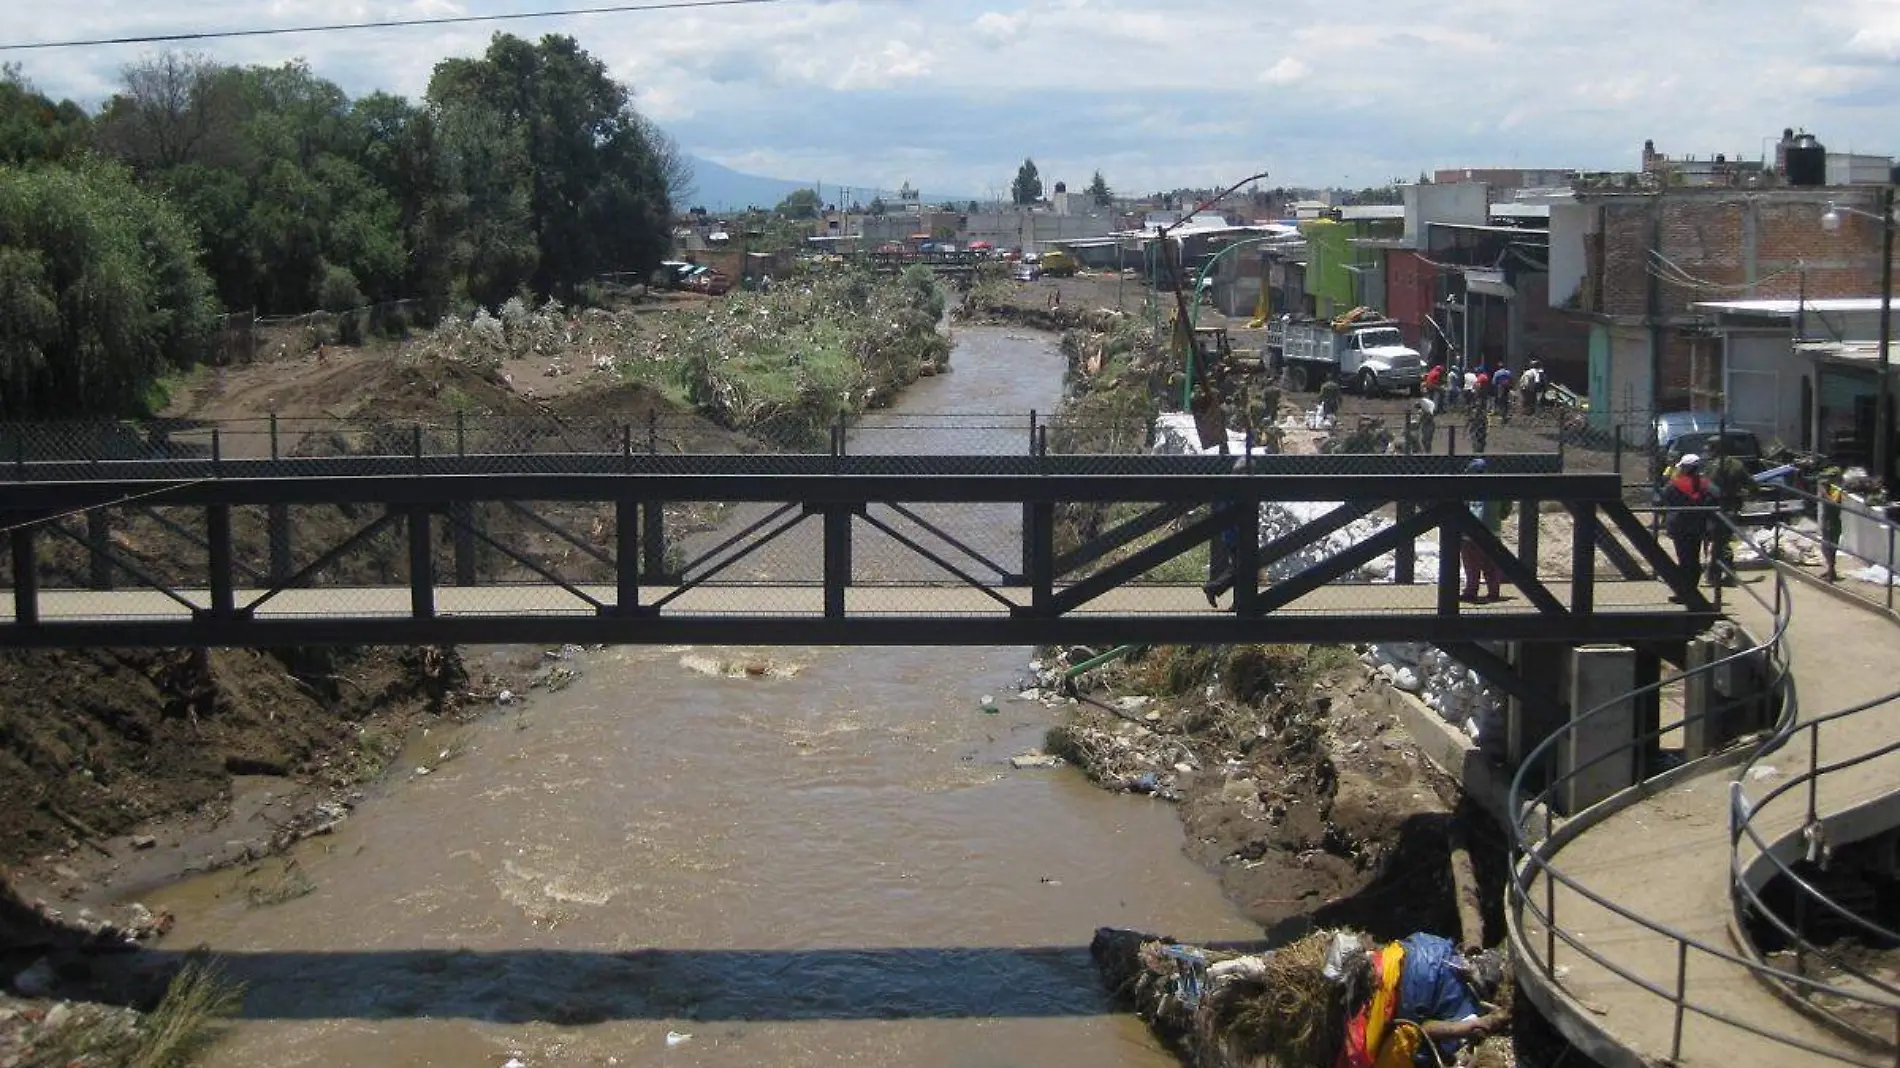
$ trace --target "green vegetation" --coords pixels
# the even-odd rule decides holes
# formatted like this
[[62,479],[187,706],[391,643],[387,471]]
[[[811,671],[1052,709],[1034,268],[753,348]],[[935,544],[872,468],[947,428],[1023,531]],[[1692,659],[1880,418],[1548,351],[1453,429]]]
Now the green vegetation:
[[219,1036],[222,1022],[235,1014],[243,1002],[243,985],[228,980],[202,950],[193,952],[169,984],[157,1007],[142,1017],[128,1011],[81,1003],[70,1005],[67,1023],[49,1034],[36,1035],[17,1062],[20,1068],[71,1068],[78,1065],[126,1068],[183,1068],[194,1063]]
[[676,312],[665,317],[644,353],[619,363],[626,376],[687,401],[721,423],[784,447],[813,447],[824,443],[829,426],[858,412],[888,402],[895,390],[912,382],[929,366],[942,367],[949,361],[950,340],[936,328],[945,307],[944,295],[927,268],[913,268],[894,281],[847,269],[809,272],[778,285],[769,293],[735,292],[710,309]]
[[181,1068],[194,1062],[200,1053],[217,1038],[220,1022],[234,1015],[242,1005],[244,986],[226,979],[213,961],[200,952],[192,954],[181,971],[174,977],[159,1005],[140,1024],[137,1048],[127,1062],[128,1068]]
[[1011,188],[1013,202],[1020,206],[1035,204],[1041,200],[1043,195],[1043,183],[1037,166],[1032,158],[1026,158],[1012,182]]
[[147,402],[149,388],[160,376],[195,362],[214,340],[218,322],[209,280],[198,264],[192,230],[164,200],[137,187],[123,168],[93,161],[78,167],[0,167],[0,323],[0,413],[10,417],[44,414],[74,415],[136,412]]

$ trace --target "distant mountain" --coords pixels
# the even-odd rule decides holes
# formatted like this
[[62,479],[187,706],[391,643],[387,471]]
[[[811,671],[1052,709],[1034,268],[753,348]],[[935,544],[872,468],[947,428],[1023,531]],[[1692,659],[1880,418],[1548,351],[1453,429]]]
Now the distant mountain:
[[698,206],[716,212],[739,210],[751,206],[769,209],[795,190],[812,187],[814,183],[759,176],[743,173],[701,157],[689,156],[695,175],[696,191],[690,203],[675,206],[678,210]]
[[[736,211],[753,206],[770,209],[793,191],[814,187],[816,183],[746,174],[702,157],[688,156],[695,171],[695,192],[689,203],[674,206],[678,211],[697,206],[716,212]],[[823,190],[827,203],[834,203],[841,189],[849,186],[857,196],[867,189],[867,185],[827,181]],[[944,196],[929,192],[931,204],[951,203],[964,204],[975,198],[967,196]]]

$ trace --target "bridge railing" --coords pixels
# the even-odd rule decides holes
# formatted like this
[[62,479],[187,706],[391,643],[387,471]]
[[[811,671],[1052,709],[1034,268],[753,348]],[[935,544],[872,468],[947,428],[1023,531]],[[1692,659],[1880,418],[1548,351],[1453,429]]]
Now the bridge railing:
[[[1867,746],[1851,745],[1853,735],[1864,735],[1871,720],[1891,721],[1900,691],[1797,724],[1749,760],[1742,778],[1731,786],[1730,882],[1735,924],[1745,953],[1759,964],[1764,963],[1760,947],[1747,934],[1753,920],[1763,924],[1793,952],[1793,974],[1854,990],[1854,997],[1831,1004],[1813,996],[1816,987],[1786,983],[1775,968],[1759,971],[1794,999],[1874,1047],[1892,1043],[1900,1053],[1900,983],[1810,937],[1810,922],[1816,921],[1849,931],[1860,945],[1882,948],[1900,946],[1900,933],[1841,903],[1811,881],[1811,872],[1824,866],[1833,847],[1828,831],[1829,823],[1862,806],[1881,803],[1900,789],[1900,730],[1872,728],[1873,737],[1892,736],[1892,740]],[[1770,749],[1804,752],[1808,765],[1754,799],[1747,796],[1744,785]],[[1823,801],[1823,790],[1851,777],[1874,787],[1871,791],[1834,791]],[[1770,903],[1762,891],[1778,881],[1792,902]],[[1786,856],[1794,848],[1810,863],[1805,875]]]
[[[1820,1044],[1780,1032],[1771,1023],[1741,1018],[1715,1001],[1691,997],[1688,978],[1693,962],[1720,962],[1807,999],[1826,998],[1900,1023],[1900,1003],[1881,990],[1854,989],[1768,964],[1749,953],[1699,939],[1671,925],[1634,912],[1560,865],[1563,847],[1616,813],[1631,800],[1660,788],[1694,769],[1662,769],[1625,793],[1582,811],[1558,816],[1565,786],[1603,762],[1637,760],[1667,737],[1684,733],[1694,726],[1752,711],[1765,699],[1774,711],[1774,728],[1742,748],[1717,751],[1699,759],[1702,764],[1752,760],[1780,748],[1797,728],[1798,714],[1785,646],[1791,610],[1784,576],[1775,570],[1769,595],[1741,582],[1729,563],[1720,569],[1773,620],[1771,630],[1751,643],[1577,715],[1528,754],[1513,779],[1509,795],[1513,857],[1509,907],[1515,943],[1552,990],[1560,987],[1559,947],[1659,1001],[1673,1019],[1667,1059],[1678,1063],[1689,1053],[1720,1055],[1733,1038],[1714,1039],[1693,1051],[1685,1042],[1685,1022],[1692,1016],[1768,1040],[1790,1050],[1833,1062],[1870,1065],[1894,1063],[1891,1051],[1877,1055]],[[1721,694],[1718,677],[1747,677],[1756,671],[1765,674],[1766,692],[1745,686],[1674,723],[1656,727],[1563,772],[1553,771],[1564,748],[1631,701],[1656,698],[1663,689],[1699,680]],[[1663,940],[1673,947],[1675,965],[1669,980],[1661,981],[1622,961],[1598,923],[1595,941],[1567,925],[1558,903],[1567,897]],[[1738,911],[1754,903],[1750,892],[1731,879],[1731,896]],[[1730,846],[1747,838],[1748,820],[1737,819]],[[1734,538],[1744,533],[1725,517],[1716,517]],[[1656,1058],[1662,1051],[1648,1047],[1639,1053]]]

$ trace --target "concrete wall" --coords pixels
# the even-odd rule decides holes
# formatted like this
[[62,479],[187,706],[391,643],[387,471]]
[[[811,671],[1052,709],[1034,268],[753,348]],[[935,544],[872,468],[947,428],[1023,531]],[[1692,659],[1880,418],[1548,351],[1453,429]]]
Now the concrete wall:
[[1107,215],[1056,215],[1047,213],[1007,212],[969,215],[962,241],[988,240],[999,249],[1022,247],[1033,253],[1042,251],[1044,245],[1057,240],[1107,237],[1115,230],[1115,220]]
[[1472,183],[1408,185],[1401,189],[1405,210],[1403,239],[1414,248],[1423,248],[1426,242],[1426,226],[1432,223],[1482,225],[1488,223],[1490,211],[1490,187],[1482,182]]
[[1550,277],[1547,303],[1554,307],[1565,307],[1580,302],[1588,266],[1587,237],[1597,231],[1600,213],[1593,206],[1576,203],[1552,203],[1549,230],[1549,255]]

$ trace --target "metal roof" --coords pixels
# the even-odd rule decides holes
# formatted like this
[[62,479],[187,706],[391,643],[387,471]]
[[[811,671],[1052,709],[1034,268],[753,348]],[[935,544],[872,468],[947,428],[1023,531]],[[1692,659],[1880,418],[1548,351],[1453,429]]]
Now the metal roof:
[[[1783,318],[1796,316],[1803,311],[1803,302],[1792,299],[1758,299],[1696,302],[1691,305],[1694,309],[1713,312]],[[1810,299],[1805,301],[1805,311],[1815,313],[1872,313],[1880,311],[1881,300],[1878,296],[1861,298]]]

